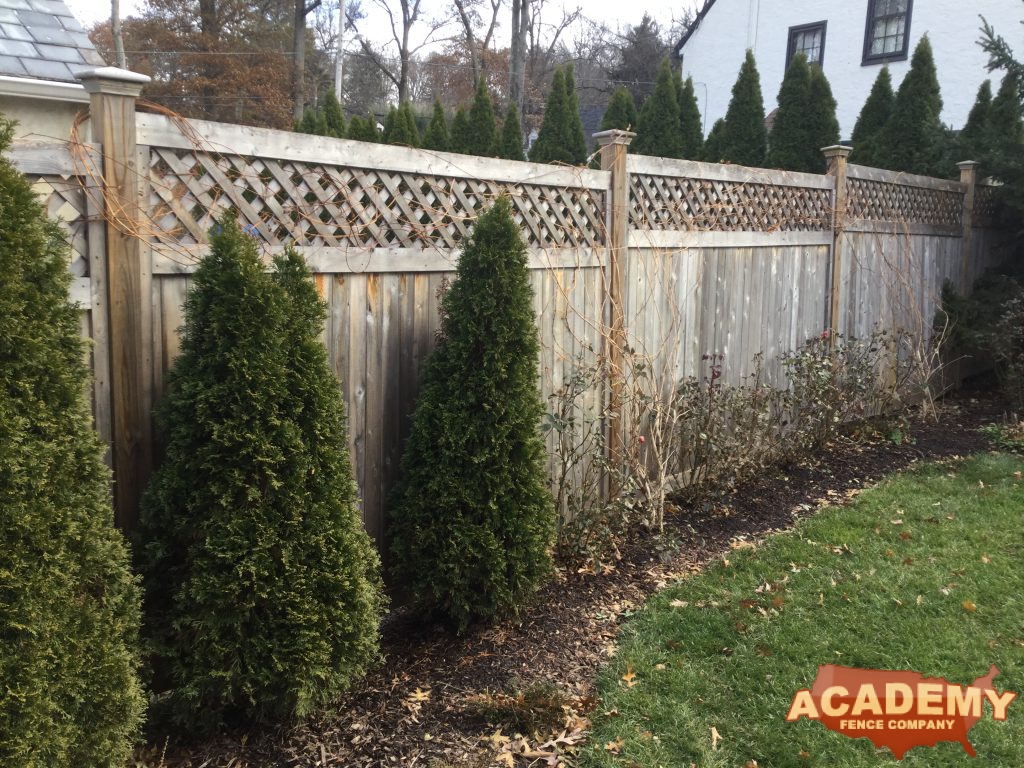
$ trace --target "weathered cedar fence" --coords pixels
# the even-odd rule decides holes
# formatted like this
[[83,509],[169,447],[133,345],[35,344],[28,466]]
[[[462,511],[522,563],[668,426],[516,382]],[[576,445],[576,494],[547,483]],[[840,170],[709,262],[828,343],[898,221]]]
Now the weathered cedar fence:
[[[82,331],[92,339],[96,429],[111,444],[118,523],[130,529],[152,464],[153,442],[150,413],[176,355],[190,275],[207,247],[207,231],[221,211],[229,207],[270,253],[292,244],[306,257],[330,312],[322,335],[347,400],[352,456],[367,528],[379,543],[384,538],[384,499],[395,478],[421,371],[438,329],[438,292],[454,272],[459,246],[479,211],[499,194],[508,193],[527,244],[541,346],[540,379],[545,396],[558,391],[578,366],[605,356],[614,363],[625,346],[645,351],[667,382],[702,373],[702,353],[725,353],[729,377],[743,376],[755,354],[763,351],[770,375],[778,376],[777,355],[829,327],[861,337],[878,325],[927,334],[944,279],[965,291],[978,273],[998,258],[998,235],[989,228],[990,188],[976,184],[972,164],[964,164],[960,183],[846,165],[846,148],[831,148],[829,175],[820,176],[627,155],[630,133],[601,134],[602,171],[494,160],[197,121],[135,111],[139,82],[107,71],[83,79],[91,93],[92,143],[20,144],[9,153],[70,232],[75,299],[82,303]],[[619,394],[589,391],[581,407],[597,414]]]

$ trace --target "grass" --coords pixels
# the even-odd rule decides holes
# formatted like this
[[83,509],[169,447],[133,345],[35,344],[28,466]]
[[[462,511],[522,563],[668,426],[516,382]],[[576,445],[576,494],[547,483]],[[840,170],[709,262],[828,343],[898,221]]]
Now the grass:
[[[989,454],[962,461],[924,464],[861,494],[850,506],[828,508],[790,532],[776,536],[757,548],[737,549],[712,567],[661,592],[625,628],[616,658],[598,681],[602,699],[592,739],[581,757],[585,766],[740,768],[756,765],[760,768],[846,768],[890,766],[1024,766],[1024,696],[1011,705],[1006,722],[995,723],[988,713],[968,734],[979,756],[971,760],[956,743],[914,748],[898,763],[888,750],[828,730],[819,722],[785,723],[785,714],[796,690],[812,685],[819,664],[914,671],[965,685],[997,665],[996,689],[1024,692],[1024,463],[1020,456]],[[712,744],[712,727],[722,738],[715,749]]]

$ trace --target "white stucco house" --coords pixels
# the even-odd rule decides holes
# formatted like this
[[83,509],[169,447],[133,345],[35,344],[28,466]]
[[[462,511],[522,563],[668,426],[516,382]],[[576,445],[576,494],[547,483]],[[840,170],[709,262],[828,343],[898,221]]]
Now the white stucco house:
[[677,46],[684,77],[692,75],[707,132],[716,120],[725,115],[734,82],[747,49],[755,51],[767,112],[772,112],[787,64],[796,51],[802,51],[825,70],[838,104],[837,114],[843,138],[849,138],[858,114],[883,63],[889,65],[896,89],[908,70],[913,49],[922,36],[928,34],[934,50],[943,101],[942,121],[958,129],[963,125],[982,81],[990,76],[985,67],[988,57],[977,44],[982,15],[1018,51],[1024,50],[1024,4],[1019,0],[706,0],[697,20]]

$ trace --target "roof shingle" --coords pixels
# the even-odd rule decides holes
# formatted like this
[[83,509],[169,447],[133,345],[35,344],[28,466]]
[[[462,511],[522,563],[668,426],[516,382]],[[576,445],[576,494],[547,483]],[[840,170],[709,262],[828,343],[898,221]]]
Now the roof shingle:
[[84,65],[101,66],[105,64],[81,26],[62,0],[0,0],[0,75],[37,78],[67,82],[78,82],[71,71]]

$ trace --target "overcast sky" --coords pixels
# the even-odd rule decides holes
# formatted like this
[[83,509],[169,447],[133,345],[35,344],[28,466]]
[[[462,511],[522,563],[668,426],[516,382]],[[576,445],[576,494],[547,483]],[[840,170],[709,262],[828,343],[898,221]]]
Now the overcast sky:
[[[673,14],[680,15],[685,8],[697,6],[699,0],[610,0],[566,0],[564,5],[569,8],[582,7],[585,15],[591,19],[604,22],[614,29],[638,23],[645,12],[653,16],[664,29],[671,24]],[[360,24],[360,31],[370,39],[381,40],[391,39],[385,13],[371,0],[363,0],[362,6],[367,15],[366,20]],[[110,4],[107,0],[65,0],[70,9],[87,28],[109,16]],[[501,28],[496,39],[499,47],[506,47],[509,41],[510,3],[506,3],[500,19]],[[143,4],[142,0],[121,0],[121,15],[125,17],[135,14]],[[425,9],[429,12],[442,10],[446,4],[441,0],[425,0]],[[549,0],[550,5],[549,18],[553,19],[559,15],[560,0]]]

